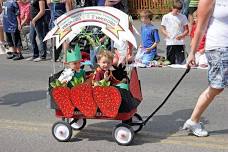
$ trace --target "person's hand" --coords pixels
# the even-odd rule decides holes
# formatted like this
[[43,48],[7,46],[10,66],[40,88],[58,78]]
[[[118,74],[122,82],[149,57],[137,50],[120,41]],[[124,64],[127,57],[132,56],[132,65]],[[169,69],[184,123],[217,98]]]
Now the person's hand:
[[189,54],[188,58],[187,59],[187,67],[195,67],[196,65],[195,58],[195,54],[192,50]]
[[106,71],[104,74],[104,78],[107,82],[109,80],[110,76],[109,75],[109,71]]
[[36,21],[33,19],[31,22],[33,27],[35,27]]
[[177,35],[176,38],[176,40],[180,40],[183,39],[183,36],[181,35]]
[[149,53],[151,50],[150,46],[149,48],[146,48],[146,52]]
[[22,27],[19,23],[18,28],[18,30],[21,31],[22,29]]
[[101,43],[104,43],[105,37],[105,36],[99,39],[100,44]]

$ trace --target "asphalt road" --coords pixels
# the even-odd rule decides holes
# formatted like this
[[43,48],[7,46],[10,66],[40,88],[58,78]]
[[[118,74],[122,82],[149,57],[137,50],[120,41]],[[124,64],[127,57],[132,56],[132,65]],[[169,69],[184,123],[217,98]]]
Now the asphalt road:
[[[184,79],[161,110],[155,115],[135,138],[131,146],[120,146],[113,141],[112,134],[112,128],[120,122],[116,121],[88,120],[87,126],[80,132],[75,131],[72,140],[67,143],[61,143],[56,141],[51,134],[51,128],[54,122],[58,120],[55,116],[53,111],[47,108],[47,103],[46,94],[48,83],[48,78],[53,71],[52,64],[50,60],[39,63],[24,61],[16,61],[6,60],[4,55],[0,55],[0,152],[49,152],[53,151],[58,152],[69,152],[74,151],[79,152],[146,152],[150,151],[157,152],[196,152],[228,152],[228,123],[227,119],[228,111],[228,95],[226,90],[219,96],[215,100],[203,115],[202,122],[206,123],[205,127],[210,131],[210,136],[205,138],[197,138],[180,129],[187,118],[189,118],[200,92],[204,90],[207,86],[207,74],[206,70],[193,69]],[[183,73],[185,69],[161,68],[150,68],[146,69],[138,69],[142,85],[142,89],[144,100],[138,108],[138,113],[145,119],[164,99]],[[160,43],[160,54],[164,53],[164,42]],[[61,69],[61,64],[58,64],[56,68]],[[30,54],[25,54],[26,58]]]

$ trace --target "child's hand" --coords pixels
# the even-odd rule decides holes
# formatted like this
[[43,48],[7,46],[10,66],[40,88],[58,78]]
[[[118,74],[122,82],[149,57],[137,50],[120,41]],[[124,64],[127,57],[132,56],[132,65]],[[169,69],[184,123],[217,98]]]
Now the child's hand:
[[104,74],[104,78],[107,82],[109,80],[110,76],[109,75],[109,71],[106,71]]
[[18,24],[18,30],[21,31],[22,30],[22,26]]
[[178,40],[180,40],[184,38],[182,35],[177,35],[176,38]]
[[147,53],[151,52],[151,47],[147,48],[146,47],[146,51]]

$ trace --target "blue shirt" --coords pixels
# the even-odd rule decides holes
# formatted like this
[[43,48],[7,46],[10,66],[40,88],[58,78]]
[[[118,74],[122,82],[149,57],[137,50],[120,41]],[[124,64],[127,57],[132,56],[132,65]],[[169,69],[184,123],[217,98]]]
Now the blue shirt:
[[97,0],[97,6],[104,6],[105,4],[105,0]]
[[[141,35],[142,47],[144,48],[148,48],[152,46],[155,42],[159,42],[160,40],[159,34],[158,33],[158,29],[154,26],[151,24],[143,24],[141,27]],[[152,51],[156,51],[156,48],[155,48],[153,49],[152,50]]]
[[17,3],[16,0],[7,0],[7,1],[3,3],[3,28],[4,32],[8,32],[11,33],[16,31],[16,29],[18,29],[17,17],[19,14],[19,8]]

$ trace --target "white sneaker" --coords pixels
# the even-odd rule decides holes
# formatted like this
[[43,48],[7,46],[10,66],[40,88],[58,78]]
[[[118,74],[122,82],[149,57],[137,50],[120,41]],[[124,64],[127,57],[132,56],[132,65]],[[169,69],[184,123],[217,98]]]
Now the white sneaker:
[[29,57],[29,58],[24,59],[27,61],[33,61],[35,59],[33,57]]
[[190,119],[188,119],[185,123],[183,127],[184,130],[188,130],[196,136],[199,137],[205,137],[209,135],[208,131],[207,131],[203,128],[202,123],[196,123],[194,122]]
[[39,57],[37,58],[36,58],[32,61],[37,62],[43,61],[47,60]]

